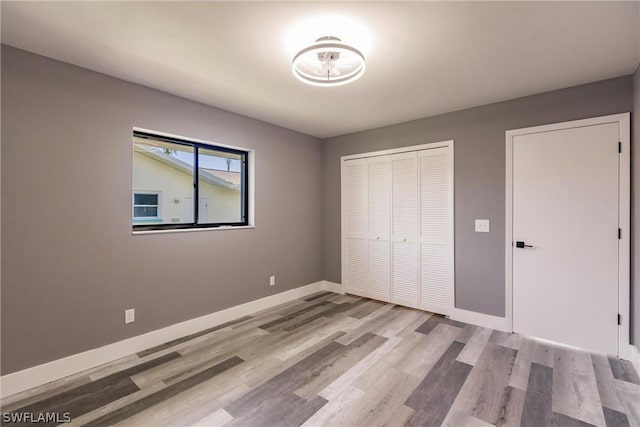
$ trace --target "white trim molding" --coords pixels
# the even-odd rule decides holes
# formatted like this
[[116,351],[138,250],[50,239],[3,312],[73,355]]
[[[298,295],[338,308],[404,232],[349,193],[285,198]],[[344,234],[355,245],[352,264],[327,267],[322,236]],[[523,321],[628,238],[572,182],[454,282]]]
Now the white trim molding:
[[629,356],[628,360],[632,362],[633,365],[636,370],[636,372],[640,372],[640,350],[635,345],[629,344],[628,356]]
[[308,285],[286,291],[176,324],[117,342],[49,362],[0,377],[0,398],[4,398],[41,385],[64,378],[141,351],[221,324],[272,307],[325,290],[326,286],[332,287],[330,282],[319,281]]
[[324,280],[323,282],[322,280],[323,286],[324,291],[329,291],[335,293],[344,295],[345,294],[343,285],[339,283],[336,283]]
[[452,147],[455,140],[447,140],[443,141],[403,147],[378,151],[361,153],[357,154],[342,156],[341,159],[341,163],[347,160],[351,160],[356,159],[387,155],[431,149],[439,148],[444,147]]
[[[475,312],[454,307],[450,316],[449,317],[454,320],[474,325],[497,330],[510,332],[508,326],[506,318]],[[323,281],[323,290],[334,292],[334,293],[345,294],[343,285],[339,283],[335,283],[327,281]]]
[[450,319],[486,328],[508,332],[511,332],[506,317],[500,317],[477,312],[470,311],[458,308],[454,308],[450,316]]
[[611,123],[617,123],[619,130],[619,139],[622,145],[619,164],[619,215],[618,222],[622,232],[618,245],[619,260],[618,277],[618,308],[620,316],[620,324],[618,328],[618,357],[629,360],[632,356],[630,350],[629,332],[630,324],[630,188],[631,181],[630,174],[630,112],[605,116],[506,131],[506,167],[505,222],[505,304],[508,331],[513,331],[513,217],[513,137],[520,135],[552,131],[570,128],[583,127]]

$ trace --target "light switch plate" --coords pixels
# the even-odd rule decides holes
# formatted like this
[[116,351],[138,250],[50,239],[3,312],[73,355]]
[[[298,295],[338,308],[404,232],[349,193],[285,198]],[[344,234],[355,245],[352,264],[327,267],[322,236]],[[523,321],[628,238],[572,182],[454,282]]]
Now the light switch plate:
[[125,310],[125,324],[134,322],[135,320],[135,309],[129,309]]
[[475,222],[475,232],[489,232],[490,230],[490,221],[487,219],[476,219]]

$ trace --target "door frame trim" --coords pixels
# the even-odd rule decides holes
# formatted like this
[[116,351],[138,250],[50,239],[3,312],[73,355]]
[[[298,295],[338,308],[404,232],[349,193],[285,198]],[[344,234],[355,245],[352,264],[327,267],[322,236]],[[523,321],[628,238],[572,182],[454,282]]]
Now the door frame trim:
[[621,238],[618,242],[619,263],[618,272],[618,309],[621,316],[621,323],[618,327],[618,358],[629,359],[630,338],[629,334],[630,324],[630,188],[631,181],[630,174],[630,113],[617,114],[585,119],[511,130],[506,130],[506,164],[505,223],[505,313],[509,331],[513,331],[513,204],[513,140],[514,136],[611,123],[618,123],[620,140],[622,144],[622,150],[619,160],[619,213],[618,222],[622,232]]

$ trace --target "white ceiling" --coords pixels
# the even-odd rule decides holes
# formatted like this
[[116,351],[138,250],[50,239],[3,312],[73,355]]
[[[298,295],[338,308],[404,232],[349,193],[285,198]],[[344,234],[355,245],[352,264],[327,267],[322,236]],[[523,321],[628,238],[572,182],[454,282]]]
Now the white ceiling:
[[[6,44],[322,138],[368,129],[456,110],[632,73],[640,60],[640,2],[222,2],[2,2],[2,42]],[[367,60],[367,71],[359,81],[343,87],[321,88],[304,85],[291,75],[290,62],[296,51],[322,35],[336,35],[363,51]]]

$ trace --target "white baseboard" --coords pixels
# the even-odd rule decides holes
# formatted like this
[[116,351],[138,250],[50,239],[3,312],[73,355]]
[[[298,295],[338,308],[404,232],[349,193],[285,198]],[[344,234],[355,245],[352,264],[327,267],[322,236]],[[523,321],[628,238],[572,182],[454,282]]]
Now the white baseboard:
[[640,373],[640,350],[634,345],[629,344],[628,356],[629,356],[628,360],[630,360],[638,373]]
[[311,284],[266,297],[176,324],[94,349],[49,362],[0,377],[0,399],[95,367],[167,342],[271,307],[327,289],[325,281],[319,281]]
[[324,280],[323,283],[323,290],[328,291],[340,294],[345,294],[345,292],[342,285],[341,284],[328,281]]
[[[457,308],[454,308],[450,317],[455,320],[475,325],[497,330],[511,332],[508,327],[506,318],[479,313]],[[324,290],[342,294],[346,293],[345,292],[343,285],[339,283],[330,282],[325,280],[323,283]]]
[[504,317],[499,317],[476,312],[466,310],[458,308],[454,308],[450,317],[452,319],[458,321],[492,329],[508,332],[512,332],[507,325],[507,319]]

